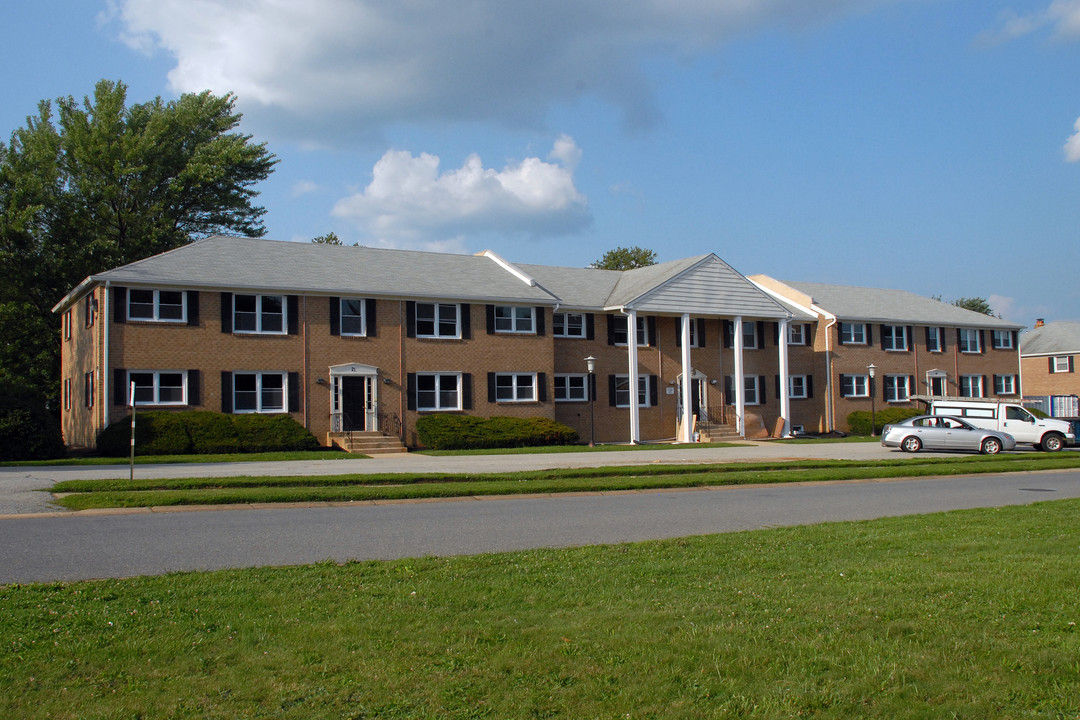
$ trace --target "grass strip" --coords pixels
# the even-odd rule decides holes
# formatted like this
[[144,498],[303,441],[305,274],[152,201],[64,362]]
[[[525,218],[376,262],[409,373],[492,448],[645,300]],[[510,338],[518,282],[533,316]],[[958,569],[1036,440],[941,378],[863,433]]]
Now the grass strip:
[[323,563],[304,567],[175,574],[135,579],[0,587],[0,717],[103,718],[131,717],[328,719],[333,718],[659,718],[746,717],[765,718],[1074,718],[1080,716],[1080,608],[1077,604],[1080,501],[1066,500],[1026,506],[768,530],[621,545],[386,562]]
[[[312,451],[280,451],[256,453],[230,453],[216,454],[135,456],[135,465],[216,463],[229,462],[267,462],[360,459],[369,457],[361,454],[352,454],[339,450],[316,450]],[[0,467],[27,466],[75,466],[128,465],[130,461],[128,457],[107,457],[89,456],[87,457],[32,461],[10,461],[0,462]]]
[[1073,454],[950,458],[916,458],[908,460],[854,461],[835,460],[704,465],[653,465],[624,467],[563,469],[501,474],[400,474],[268,477],[203,478],[126,480],[75,480],[58,483],[52,491],[66,494],[55,501],[71,510],[134,507],[219,504],[393,500],[454,497],[700,487],[743,484],[807,482],[1067,469],[1080,467],[1080,457]]
[[[420,450],[415,453],[431,456],[515,455],[526,454],[555,454],[576,453],[686,450],[688,445],[671,443],[647,443],[643,444],[609,444],[590,447],[586,445],[570,445],[503,448],[491,448],[448,450]],[[745,447],[747,443],[735,442],[719,442],[715,443],[695,443],[693,449],[737,447]]]

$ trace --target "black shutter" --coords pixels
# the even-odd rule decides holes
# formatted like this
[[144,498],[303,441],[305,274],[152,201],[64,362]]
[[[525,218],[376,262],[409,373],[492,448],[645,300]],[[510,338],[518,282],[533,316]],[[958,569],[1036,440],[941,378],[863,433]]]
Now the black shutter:
[[616,376],[610,374],[608,377],[609,384],[609,406],[614,408],[617,404],[616,381]]
[[473,393],[472,374],[468,373],[462,373],[462,410],[473,410]]
[[1069,355],[1071,356],[1068,356],[1068,372],[1073,374],[1074,370],[1073,356]]
[[1048,357],[1048,370],[1050,374],[1055,374],[1055,359],[1052,357]]
[[547,384],[546,373],[537,373],[538,397],[539,402],[547,402]]
[[929,351],[931,338],[933,333],[931,332],[932,328],[928,326],[925,329],[925,343],[928,351]]
[[723,321],[723,343],[725,348],[733,348],[733,321],[724,319]]
[[780,332],[779,334],[780,326],[779,322],[772,322],[773,334],[773,339],[774,345],[779,346],[780,344]]
[[697,318],[697,344],[700,349],[706,347],[706,323],[705,318]]
[[607,314],[607,343],[610,347],[615,344],[615,316],[611,314]]
[[113,380],[114,384],[113,393],[113,404],[117,406],[123,406],[127,404],[127,396],[129,387],[127,377],[127,370],[118,368],[113,371]]
[[196,369],[189,369],[187,375],[187,406],[202,406],[201,393],[201,381],[200,371]]
[[232,373],[227,371],[221,371],[221,413],[233,413],[233,380]]
[[486,316],[486,332],[490,335],[495,333],[495,306],[489,304],[485,306]]
[[725,403],[728,405],[735,405],[735,399],[733,389],[733,376],[725,376],[724,381]]
[[658,376],[654,375],[649,375],[649,402],[650,406],[656,406],[658,403]]
[[676,347],[682,347],[683,325],[684,321],[682,317],[677,318],[676,335]]
[[586,339],[591,340],[595,340],[594,313],[585,313],[586,331]]
[[985,339],[985,331],[981,329],[978,331],[979,335],[979,354],[985,353],[986,348]]
[[545,306],[538,306],[535,308],[536,318],[536,336],[546,336],[545,313]]
[[462,339],[471,339],[471,305],[467,303],[462,303],[460,306],[461,330],[461,335]]
[[[656,316],[649,316],[646,318],[647,336],[647,343],[649,347],[657,347],[656,336]],[[636,328],[635,330],[635,342],[636,340]]]
[[407,373],[407,387],[406,391],[407,397],[407,409],[413,411],[417,410],[416,387],[416,373]]
[[765,325],[764,321],[756,321],[756,336],[757,348],[761,349],[766,346],[765,333]]
[[288,392],[288,402],[287,411],[291,413],[299,412],[300,406],[300,376],[298,372],[290,372],[287,374]]
[[[880,347],[883,352],[886,348],[885,342],[886,330],[886,326],[881,324],[880,329]],[[869,323],[867,327],[869,328]]]
[[766,385],[768,384],[763,381],[763,376],[755,376],[756,380],[754,381],[758,388],[760,397],[758,398],[759,404],[763,405],[767,402],[766,389]]
[[226,292],[220,293],[221,303],[221,333],[232,333],[232,328],[233,310],[232,293]]
[[839,393],[838,393],[840,397],[848,397],[844,394],[845,380],[847,375],[841,373],[838,377],[838,383]]
[[596,392],[596,375],[591,373],[588,377],[589,397],[590,401],[594,401],[595,403],[597,393]]
[[199,296],[199,291],[186,291],[187,313],[187,324],[190,326],[198,326],[200,317]]
[[780,379],[780,375],[775,375],[775,394],[777,398],[781,398]]
[[[916,377],[913,375],[908,375],[908,385],[909,399],[911,394],[915,394],[917,392]],[[986,377],[984,376],[983,380],[984,388],[986,387]]]
[[813,398],[813,376],[808,374],[805,378],[806,398]]
[[1011,331],[1012,349],[1019,349],[1018,336],[1018,331]]
[[913,332],[913,326],[906,326],[906,350],[910,352],[914,349],[914,344],[915,344]]
[[112,295],[113,305],[113,323],[125,323],[127,318],[127,288],[119,286],[114,286]]
[[332,297],[329,298],[329,314],[330,336],[340,336],[340,297]]
[[873,345],[873,326],[869,323],[865,323],[864,325],[866,333],[866,345],[870,346]]
[[490,403],[496,403],[496,374],[493,372],[487,372],[487,388],[488,394],[487,401]]
[[958,348],[962,347],[961,346],[961,341],[962,337],[961,335],[962,331],[959,327],[956,330],[956,343]]
[[941,351],[944,352],[946,351],[946,344],[947,346],[945,328],[940,328]]
[[376,313],[377,307],[376,300],[372,298],[365,299],[365,313],[366,337],[377,337],[377,318]]
[[299,318],[298,305],[298,296],[294,295],[286,295],[287,305],[287,335],[298,335],[298,322]]
[[[408,338],[416,338],[416,305],[415,301],[406,301],[406,332]],[[413,401],[415,405],[415,398]],[[410,409],[415,409],[415,406],[414,407]]]

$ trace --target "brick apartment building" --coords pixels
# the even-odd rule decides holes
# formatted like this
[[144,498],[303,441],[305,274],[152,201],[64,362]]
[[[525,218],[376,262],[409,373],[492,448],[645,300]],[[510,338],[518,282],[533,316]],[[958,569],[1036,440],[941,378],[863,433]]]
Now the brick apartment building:
[[[906,302],[893,313],[851,312],[832,301],[828,286],[784,284],[761,276],[755,285],[712,253],[624,272],[509,263],[490,251],[472,256],[284,242],[217,236],[87,278],[53,309],[62,316],[63,435],[69,446],[94,447],[99,431],[127,414],[131,384],[139,408],[288,413],[327,443],[337,431],[381,431],[416,446],[415,419],[428,412],[551,417],[600,442],[691,440],[695,430],[726,422],[742,435],[757,436],[799,425],[810,431],[845,428],[847,413],[867,403],[866,364],[877,362],[886,381],[882,402],[906,402],[923,380],[944,393],[1019,394],[1015,325],[899,291],[867,291],[880,299]],[[917,339],[914,328],[938,338],[937,350]],[[595,373],[590,376],[585,358],[595,358]]]
[[1033,329],[1021,336],[1021,365],[1024,378],[1024,393],[1030,396],[1047,396],[1080,395],[1080,376],[1076,371],[1076,358],[1080,353],[1080,323],[1063,321],[1046,323],[1039,319]]

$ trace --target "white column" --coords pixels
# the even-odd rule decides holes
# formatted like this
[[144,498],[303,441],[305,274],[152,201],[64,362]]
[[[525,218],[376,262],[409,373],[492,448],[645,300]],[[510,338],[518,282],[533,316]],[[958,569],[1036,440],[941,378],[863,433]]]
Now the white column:
[[682,429],[679,441],[686,443],[692,442],[692,376],[690,342],[690,316],[687,312],[682,317],[681,335],[682,395],[682,415],[681,419]]
[[791,321],[786,319],[779,322],[779,359],[780,381],[780,414],[784,421],[781,436],[785,437],[790,435],[791,426],[789,388],[789,364],[788,329]]
[[733,387],[736,397],[735,407],[737,432],[745,437],[745,383],[743,357],[744,345],[742,316],[736,316],[733,321],[734,325],[734,376]]
[[638,398],[639,385],[638,378],[637,316],[633,309],[625,311],[627,318],[627,333],[630,405],[630,441],[634,444],[640,443],[640,424]]

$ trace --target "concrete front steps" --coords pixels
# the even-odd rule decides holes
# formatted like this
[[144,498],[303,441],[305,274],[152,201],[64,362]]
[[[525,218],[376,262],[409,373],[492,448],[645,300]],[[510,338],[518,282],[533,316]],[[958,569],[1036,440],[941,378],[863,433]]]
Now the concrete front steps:
[[745,439],[736,430],[734,426],[729,424],[712,423],[697,425],[697,431],[699,434],[699,442],[706,443],[743,441]]
[[351,432],[333,432],[328,435],[329,443],[340,447],[350,453],[373,455],[407,453],[406,449],[397,436],[389,436],[377,431],[355,431]]

